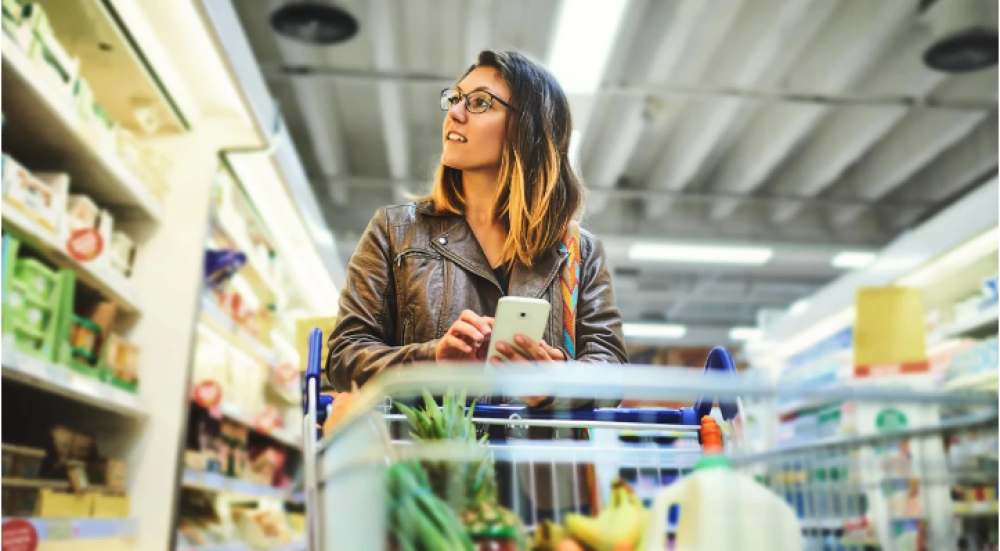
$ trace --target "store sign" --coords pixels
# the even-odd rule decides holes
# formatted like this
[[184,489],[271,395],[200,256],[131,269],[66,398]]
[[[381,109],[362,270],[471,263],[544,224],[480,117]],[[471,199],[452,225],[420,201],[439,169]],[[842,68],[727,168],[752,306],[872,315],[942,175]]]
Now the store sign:
[[22,519],[13,519],[4,522],[0,531],[0,535],[2,535],[2,551],[35,551],[38,546],[38,534],[34,526],[26,520]]
[[856,315],[854,333],[854,374],[856,378],[893,377],[927,372],[930,366],[926,354],[926,340],[922,297],[920,289],[896,286],[859,288],[856,298]]
[[66,246],[67,251],[74,260],[81,262],[89,262],[99,257],[104,247],[103,238],[99,232],[93,228],[86,228],[73,231],[67,241]]

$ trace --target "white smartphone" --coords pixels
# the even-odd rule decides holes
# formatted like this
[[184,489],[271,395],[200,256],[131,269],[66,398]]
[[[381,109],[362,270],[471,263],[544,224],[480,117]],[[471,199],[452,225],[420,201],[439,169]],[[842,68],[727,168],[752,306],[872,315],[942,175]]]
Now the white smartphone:
[[504,356],[496,351],[496,344],[502,342],[508,343],[521,353],[525,352],[513,342],[515,335],[523,335],[537,342],[543,339],[546,326],[549,318],[550,306],[547,300],[521,297],[503,297],[499,300],[486,360],[488,366],[494,356],[504,359]]

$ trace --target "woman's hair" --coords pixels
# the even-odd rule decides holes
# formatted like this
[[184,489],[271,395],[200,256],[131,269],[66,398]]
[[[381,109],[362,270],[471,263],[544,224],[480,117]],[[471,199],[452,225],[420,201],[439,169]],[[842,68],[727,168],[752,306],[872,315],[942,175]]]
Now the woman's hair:
[[[570,221],[582,207],[585,188],[570,166],[568,154],[572,124],[568,101],[560,85],[551,73],[542,66],[521,53],[509,51],[483,51],[462,78],[478,67],[493,67],[510,89],[511,97],[506,101],[515,108],[508,109],[507,122],[502,148],[500,169],[494,204],[494,219],[505,225],[509,234],[502,251],[501,262],[507,264],[515,260],[527,266],[562,239]],[[429,198],[439,212],[464,213],[465,203],[462,192],[462,175],[460,170],[439,163]]]

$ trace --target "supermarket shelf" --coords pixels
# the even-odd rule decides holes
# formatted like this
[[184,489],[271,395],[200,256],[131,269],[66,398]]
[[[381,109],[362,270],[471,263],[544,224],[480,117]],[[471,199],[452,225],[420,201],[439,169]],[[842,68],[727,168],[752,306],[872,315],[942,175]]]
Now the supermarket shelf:
[[183,479],[184,487],[227,493],[254,498],[263,498],[280,499],[286,501],[300,501],[301,495],[291,493],[286,489],[277,488],[225,476],[221,474],[206,472],[190,469],[185,469]]
[[252,419],[241,411],[239,407],[229,402],[223,402],[221,406],[221,411],[223,416],[250,428],[251,430],[270,437],[287,446],[300,450],[303,446],[302,438],[295,435],[286,430],[280,430],[269,432],[262,431],[254,424]]
[[3,487],[36,488],[44,488],[58,490],[70,489],[70,483],[65,480],[31,479],[3,477],[0,481]]
[[242,542],[218,546],[209,546],[203,547],[178,545],[175,551],[306,551],[307,545],[305,541],[297,541],[287,545],[263,549],[256,547],[252,547]]
[[959,503],[954,503],[954,514],[957,516],[995,516],[1000,514],[1000,507],[996,500],[991,502]]
[[277,296],[279,287],[274,278],[255,256],[249,254],[249,244],[242,242],[233,236],[220,220],[213,216],[211,223],[211,228],[214,234],[228,246],[233,247],[247,254],[247,263],[239,270],[238,274],[243,276],[254,290],[258,292],[263,291],[266,296],[272,299]]
[[945,388],[949,390],[957,390],[961,389],[966,390],[972,389],[981,390],[997,390],[1000,382],[1000,370],[991,370],[967,375],[945,382]]
[[[54,541],[88,539],[132,538],[136,537],[138,530],[138,523],[136,519],[108,519],[86,518],[77,519],[49,518],[25,518],[36,530],[39,541]],[[3,524],[16,519],[11,517],[2,517]]]
[[79,262],[73,259],[65,252],[65,248],[55,236],[16,207],[5,204],[2,210],[2,223],[4,228],[13,231],[36,249],[46,259],[57,267],[72,269],[77,275],[77,279],[86,286],[94,289],[118,304],[126,311],[140,312],[139,300],[129,280],[122,274],[114,269],[107,263],[100,265]]
[[835,531],[844,529],[845,521],[841,519],[799,519],[800,526],[804,530]]
[[204,296],[201,302],[201,321],[236,348],[244,352],[252,358],[268,366],[277,366],[277,357],[273,351],[269,349],[246,331],[241,328],[221,310],[209,296]]
[[70,174],[74,191],[87,193],[100,205],[138,211],[146,218],[158,221],[162,216],[162,205],[152,191],[113,153],[100,151],[89,140],[76,114],[68,91],[64,93],[52,86],[16,42],[6,34],[2,34],[2,91],[6,120],[4,132],[5,136],[16,136],[5,141],[5,148],[10,147],[15,158],[25,163],[29,169],[64,170]]
[[880,541],[875,537],[844,537],[840,539],[840,544],[845,547],[881,547]]
[[974,333],[992,324],[997,324],[1000,317],[1000,305],[993,304],[989,307],[979,311],[975,314],[962,319],[957,320],[927,336],[927,343],[928,347],[935,345],[946,340],[964,336],[970,333]]
[[136,418],[144,418],[147,414],[137,395],[118,389],[94,379],[78,373],[66,367],[39,359],[29,355],[17,352],[5,342],[2,352],[2,376],[79,402]]

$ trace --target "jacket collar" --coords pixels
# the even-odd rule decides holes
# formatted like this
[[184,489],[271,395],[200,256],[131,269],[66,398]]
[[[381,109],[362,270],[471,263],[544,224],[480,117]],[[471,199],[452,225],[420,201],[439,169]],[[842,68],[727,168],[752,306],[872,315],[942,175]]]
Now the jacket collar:
[[[436,213],[429,202],[420,206],[420,212],[433,217],[450,218],[443,231],[432,237],[431,247],[466,270],[491,282],[499,289],[500,285],[478,241],[464,217],[451,213]],[[514,266],[507,295],[539,298],[544,294],[558,274],[567,254],[557,244],[546,251],[530,268],[519,264]]]

